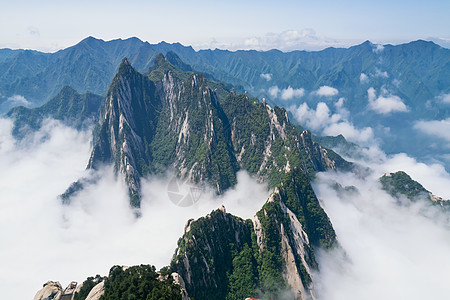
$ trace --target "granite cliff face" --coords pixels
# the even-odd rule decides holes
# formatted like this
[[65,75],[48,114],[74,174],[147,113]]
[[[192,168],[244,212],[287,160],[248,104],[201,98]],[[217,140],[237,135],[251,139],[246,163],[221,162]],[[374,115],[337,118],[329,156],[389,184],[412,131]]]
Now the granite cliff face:
[[317,247],[329,248],[337,244],[336,236],[328,217],[321,207],[305,174],[300,169],[295,169],[286,175],[282,183],[277,187],[261,210],[257,212],[252,220],[244,220],[227,213],[224,207],[212,212],[208,215],[195,221],[191,220],[187,223],[183,237],[179,240],[177,249],[170,268],[184,278],[188,294],[196,299],[244,299],[248,297],[271,299],[278,299],[284,294],[293,299],[314,299],[312,272],[318,268],[314,253]]
[[156,65],[145,75],[138,73],[125,58],[110,86],[102,116],[94,137],[94,147],[87,167],[95,169],[105,164],[113,164],[115,172],[123,177],[128,186],[132,207],[140,207],[140,179],[149,174],[163,173],[168,169],[173,169],[182,178],[187,179],[194,183],[211,185],[219,194],[236,183],[236,172],[242,169],[275,187],[286,173],[297,166],[311,177],[318,171],[333,169],[348,169],[352,166],[330,150],[325,149],[311,139],[311,132],[302,130],[290,123],[286,111],[281,108],[260,103],[257,99],[229,92],[220,99],[217,90],[211,88],[215,83],[208,81],[204,75],[179,71],[161,55],[156,58]]
[[[78,285],[77,282],[71,282],[64,290],[60,283],[52,281],[48,281],[48,282],[44,284],[42,289],[37,292],[33,300],[73,300],[76,293],[80,291],[81,285]],[[92,298],[88,300],[96,300]]]

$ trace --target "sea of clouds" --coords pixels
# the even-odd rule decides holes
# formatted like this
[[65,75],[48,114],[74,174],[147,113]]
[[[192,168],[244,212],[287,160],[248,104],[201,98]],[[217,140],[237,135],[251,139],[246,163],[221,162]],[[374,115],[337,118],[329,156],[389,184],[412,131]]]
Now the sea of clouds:
[[[268,186],[258,183],[245,172],[238,173],[238,184],[220,197],[205,189],[194,204],[188,207],[175,206],[168,192],[168,185],[173,175],[168,172],[165,176],[145,178],[142,183],[142,216],[138,219],[129,205],[127,188],[108,166],[98,171],[99,179],[95,184],[91,184],[73,198],[70,205],[63,205],[58,197],[73,182],[80,178],[92,176],[90,171],[85,170],[90,154],[92,137],[90,131],[77,131],[52,120],[46,120],[41,129],[19,141],[12,136],[12,120],[0,118],[0,235],[2,239],[0,250],[0,289],[5,299],[15,298],[18,292],[30,298],[49,280],[60,281],[64,287],[72,280],[82,282],[85,278],[98,274],[106,276],[113,265],[152,264],[159,268],[169,264],[187,220],[204,216],[223,204],[229,212],[244,218],[252,218],[269,196]],[[319,174],[313,186],[336,231],[341,248],[328,252],[321,251],[317,257],[320,267],[315,282],[318,299],[418,299],[422,298],[438,299],[450,293],[450,287],[447,283],[450,273],[450,218],[438,207],[426,200],[410,203],[405,199],[398,201],[382,190],[378,178],[387,172],[405,171],[436,195],[450,200],[450,176],[440,164],[426,165],[404,154],[386,155],[379,149],[374,140],[366,140],[366,147],[362,148],[358,160],[346,158],[372,171],[360,174],[328,172]],[[337,192],[334,184],[357,187],[358,192]],[[333,116],[325,113],[324,123]]]
[[205,189],[193,205],[186,207],[177,206],[171,200],[168,193],[168,184],[172,176],[169,172],[164,176],[144,179],[142,183],[143,200],[140,218],[136,218],[134,212],[129,206],[128,191],[122,180],[118,180],[111,168],[105,167],[97,175],[100,179],[94,184],[90,184],[73,199],[70,205],[62,205],[59,195],[63,193],[73,181],[93,175],[85,170],[91,150],[91,132],[80,132],[64,126],[57,121],[47,120],[39,131],[18,142],[11,134],[12,120],[0,119],[0,234],[3,243],[0,249],[0,288],[3,299],[15,299],[19,293],[29,299],[49,280],[58,281],[65,287],[72,280],[83,282],[88,276],[107,275],[113,265],[153,264],[158,268],[168,265],[176,248],[178,239],[183,235],[184,226],[190,218],[199,218],[224,205],[228,212],[250,219],[262,206],[269,194],[267,186],[258,183],[245,172],[238,173],[238,184],[220,197]]

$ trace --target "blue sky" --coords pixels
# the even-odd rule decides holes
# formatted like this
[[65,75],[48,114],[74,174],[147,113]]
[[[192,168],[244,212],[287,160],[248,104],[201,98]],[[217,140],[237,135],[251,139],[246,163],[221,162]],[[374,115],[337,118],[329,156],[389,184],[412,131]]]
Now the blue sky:
[[136,36],[143,40],[155,43],[164,40],[168,42],[178,42],[198,48],[261,49],[280,48],[284,50],[303,49],[318,49],[330,46],[347,46],[369,40],[376,43],[399,43],[419,39],[437,38],[450,39],[450,1],[445,0],[412,1],[396,0],[366,1],[345,0],[337,2],[328,0],[304,1],[265,1],[242,0],[218,1],[153,1],[133,0],[129,1],[83,0],[78,1],[58,0],[29,1],[22,0],[8,1],[0,0],[0,48],[29,48],[47,51],[54,51],[74,44],[89,35],[106,40]]

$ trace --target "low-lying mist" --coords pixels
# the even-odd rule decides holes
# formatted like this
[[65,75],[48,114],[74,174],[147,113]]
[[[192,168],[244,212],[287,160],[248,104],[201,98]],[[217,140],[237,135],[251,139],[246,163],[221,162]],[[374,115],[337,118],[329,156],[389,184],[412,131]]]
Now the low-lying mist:
[[[365,160],[358,163],[371,168],[373,173],[363,178],[351,173],[322,173],[317,176],[314,188],[332,222],[342,248],[329,252],[320,252],[318,256],[320,271],[316,276],[316,292],[319,299],[445,299],[450,293],[448,281],[450,277],[450,216],[438,206],[432,204],[428,198],[413,202],[405,198],[398,200],[393,198],[382,190],[378,178],[387,172],[405,171],[415,180],[423,184],[426,189],[449,200],[449,192],[450,176],[441,165],[425,165],[403,154],[387,156],[375,148],[371,148],[366,155]],[[336,181],[343,187],[352,186],[357,188],[357,192],[353,189],[336,189]]]
[[107,275],[113,265],[153,264],[158,268],[168,265],[188,219],[201,217],[224,204],[229,212],[244,218],[251,218],[258,211],[269,196],[268,186],[258,183],[245,172],[238,173],[238,184],[220,197],[207,190],[203,190],[194,203],[187,207],[178,206],[171,201],[168,192],[168,184],[172,176],[169,172],[165,176],[148,178],[142,181],[142,216],[137,219],[129,205],[127,189],[121,180],[117,180],[111,168],[105,168],[99,171],[100,179],[95,185],[89,185],[73,198],[70,205],[62,205],[58,196],[73,182],[90,174],[85,170],[90,154],[91,134],[70,129],[55,121],[47,120],[41,130],[19,142],[11,136],[12,122],[7,119],[0,119],[0,229],[0,235],[3,245],[0,249],[0,289],[5,299],[17,298],[18,293],[31,299],[47,280],[60,281],[64,288],[72,280],[81,282],[89,276],[98,274]]
[[[78,194],[67,207],[58,198],[74,180],[91,175],[85,170],[90,154],[92,137],[90,132],[79,132],[52,120],[45,121],[41,130],[18,142],[11,135],[12,121],[0,118],[0,236],[2,243],[0,250],[0,287],[2,298],[13,299],[18,297],[31,298],[47,280],[60,281],[64,288],[71,280],[82,282],[86,277],[98,274],[107,275],[112,265],[154,264],[158,268],[168,265],[188,219],[201,217],[224,204],[229,212],[244,218],[251,218],[262,206],[269,195],[267,186],[258,183],[245,172],[238,173],[238,185],[220,197],[209,191],[203,191],[192,205],[185,207],[175,204],[168,192],[172,174],[144,179],[142,183],[142,217],[136,218],[129,206],[127,189],[122,180],[118,180],[110,167],[98,171],[101,179]],[[318,173],[314,188],[334,226],[342,249],[317,254],[321,272],[316,274],[315,288],[318,299],[441,299],[450,294],[450,286],[447,281],[450,276],[450,217],[426,200],[411,203],[405,199],[399,202],[382,190],[378,178],[387,172],[405,171],[436,195],[450,199],[450,176],[441,165],[425,165],[403,154],[388,156],[375,147],[364,149],[363,158],[358,163],[373,170],[364,177],[349,173]],[[336,190],[336,181],[343,187],[354,186],[358,189]]]

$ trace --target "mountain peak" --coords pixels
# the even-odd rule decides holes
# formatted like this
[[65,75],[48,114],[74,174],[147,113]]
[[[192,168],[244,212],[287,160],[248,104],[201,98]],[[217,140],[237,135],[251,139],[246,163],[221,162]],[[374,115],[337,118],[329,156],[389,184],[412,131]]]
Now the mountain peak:
[[131,64],[127,58],[125,56],[122,60],[120,67],[124,66],[122,65],[131,66]]
[[60,94],[70,93],[71,94],[78,94],[78,92],[70,86],[68,85],[67,85],[63,86],[63,87],[59,93]]
[[92,36],[89,36],[87,37],[80,42],[79,44],[85,44],[92,45],[99,42],[105,42],[101,39],[98,39]]
[[122,60],[121,65],[120,63],[119,69],[117,73],[119,75],[123,75],[129,73],[133,68],[129,60],[125,57]]
[[174,52],[172,51],[170,51],[166,53],[166,60],[172,64],[174,66],[182,71],[187,72],[192,71],[192,67],[189,65],[183,62],[178,55]]
[[155,66],[159,67],[164,65],[166,63],[166,59],[164,55],[162,53],[158,53],[156,57],[155,58]]

